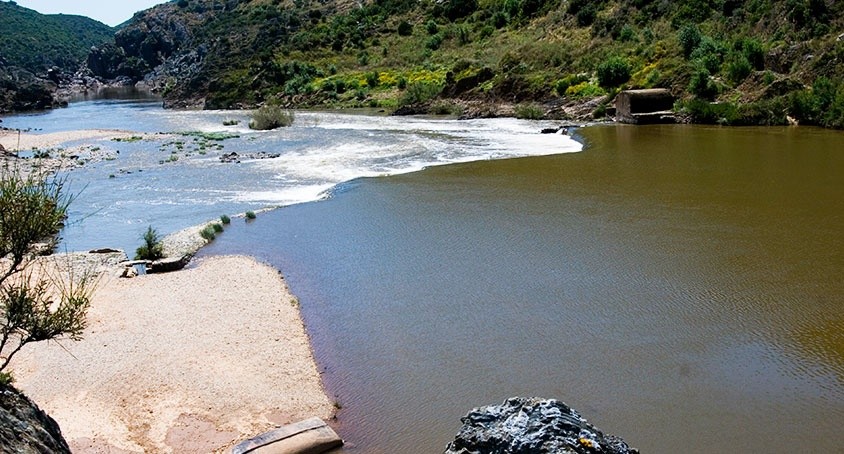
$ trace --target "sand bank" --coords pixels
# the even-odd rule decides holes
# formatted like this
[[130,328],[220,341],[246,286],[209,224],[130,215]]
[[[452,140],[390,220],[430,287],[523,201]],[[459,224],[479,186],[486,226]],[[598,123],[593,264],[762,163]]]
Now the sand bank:
[[93,129],[91,130],[78,130],[39,134],[28,132],[22,132],[19,134],[14,130],[4,130],[0,131],[0,144],[7,150],[13,151],[20,150],[30,150],[34,148],[49,148],[58,146],[69,142],[85,140],[94,140],[114,138],[126,138],[136,134],[128,131],[114,130]]
[[215,257],[198,261],[196,266],[178,272],[125,279],[105,275],[94,297],[88,318],[89,326],[81,342],[43,343],[29,346],[16,357],[12,367],[17,379],[16,385],[58,421],[74,453],[162,452],[203,453],[225,450],[241,439],[289,422],[312,416],[331,418],[335,408],[324,392],[294,298],[277,271],[248,257]]

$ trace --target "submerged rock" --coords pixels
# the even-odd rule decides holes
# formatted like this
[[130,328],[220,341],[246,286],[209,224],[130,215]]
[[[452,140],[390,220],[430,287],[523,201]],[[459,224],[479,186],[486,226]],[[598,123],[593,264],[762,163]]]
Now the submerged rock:
[[10,386],[0,385],[0,451],[5,452],[27,454],[45,453],[70,454],[70,450],[56,422],[23,394]]
[[611,435],[606,435],[589,423],[575,411],[560,401],[548,399],[514,397],[507,400],[502,404],[477,408],[461,419],[463,426],[455,438],[447,447],[444,454],[481,454],[485,453],[508,454],[592,454],[596,453],[619,454],[638,454],[637,450],[629,447],[622,439]]

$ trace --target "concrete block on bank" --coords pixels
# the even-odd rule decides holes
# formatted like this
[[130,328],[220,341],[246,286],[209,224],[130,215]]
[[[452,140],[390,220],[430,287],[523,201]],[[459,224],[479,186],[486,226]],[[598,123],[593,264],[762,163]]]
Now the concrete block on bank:
[[320,454],[343,445],[342,439],[320,418],[314,417],[306,420],[284,426],[244,441],[233,447],[230,454]]

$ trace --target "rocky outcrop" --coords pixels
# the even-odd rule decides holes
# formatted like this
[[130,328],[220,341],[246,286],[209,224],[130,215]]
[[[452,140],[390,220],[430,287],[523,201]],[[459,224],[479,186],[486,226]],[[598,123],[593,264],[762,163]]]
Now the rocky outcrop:
[[56,84],[49,80],[40,78],[31,72],[15,66],[5,66],[0,61],[0,112],[36,110],[52,108],[56,103],[53,95],[56,90]]
[[27,397],[12,387],[0,385],[0,451],[19,454],[29,454],[52,453],[56,454],[71,453],[68,445],[62,435],[58,424]]
[[477,408],[461,419],[463,426],[455,438],[447,447],[444,454],[477,454],[488,453],[511,454],[590,454],[596,453],[617,454],[638,454],[637,450],[629,447],[622,439],[611,435],[606,435],[589,423],[575,411],[560,401],[534,398],[523,398],[515,397],[507,400],[502,404]]

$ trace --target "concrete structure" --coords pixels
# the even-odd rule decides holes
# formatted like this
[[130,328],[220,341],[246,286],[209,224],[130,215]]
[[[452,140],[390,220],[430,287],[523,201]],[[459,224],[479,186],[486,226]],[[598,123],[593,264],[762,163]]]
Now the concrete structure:
[[674,98],[668,89],[645,89],[643,90],[626,90],[619,93],[615,100],[617,121],[624,123],[637,124],[660,123],[672,123],[676,121],[673,112]]

